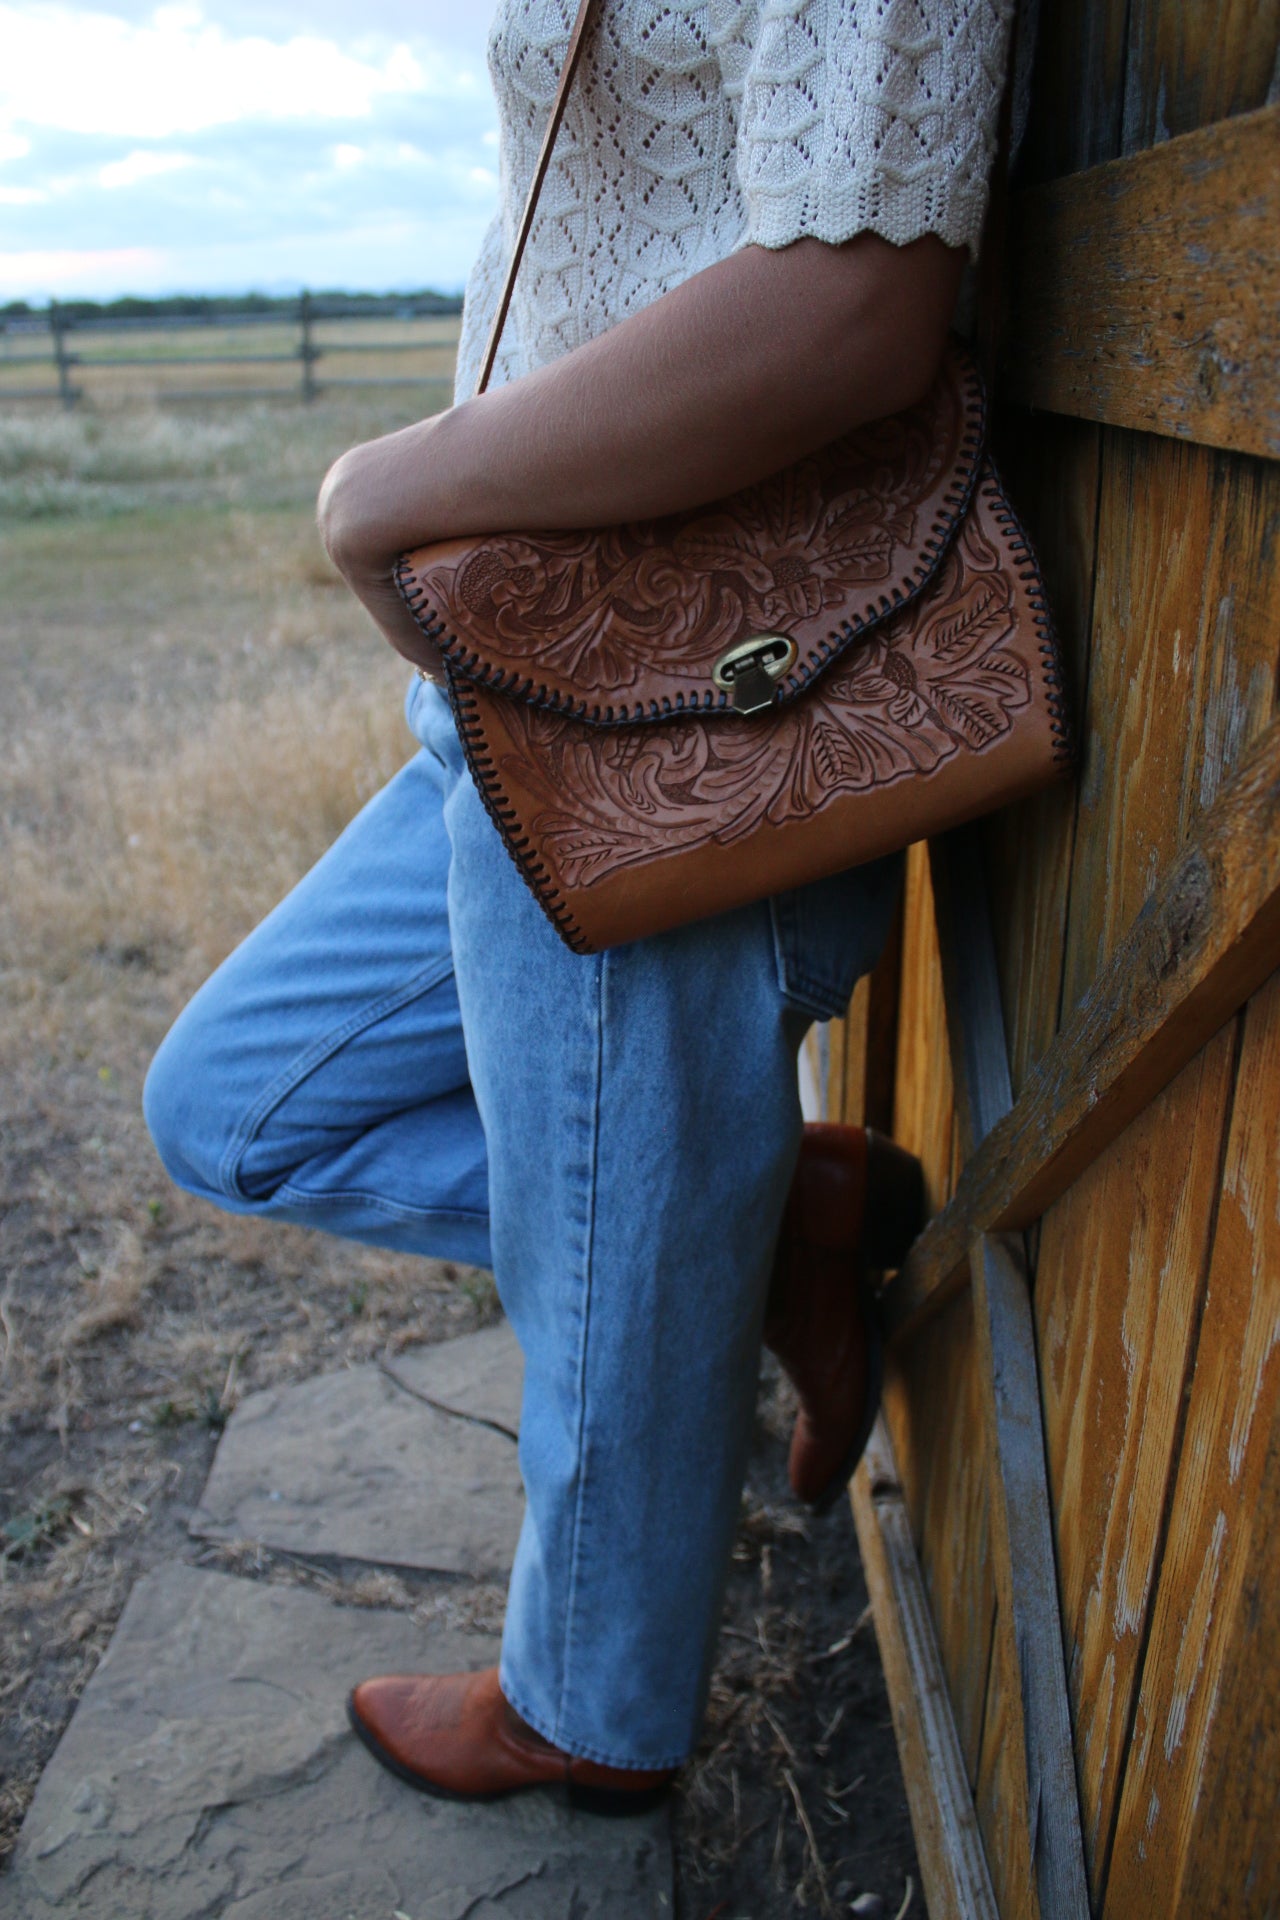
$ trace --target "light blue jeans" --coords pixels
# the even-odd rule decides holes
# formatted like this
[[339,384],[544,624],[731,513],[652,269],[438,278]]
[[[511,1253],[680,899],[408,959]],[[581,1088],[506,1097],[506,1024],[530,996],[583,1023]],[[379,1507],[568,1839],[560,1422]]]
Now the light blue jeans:
[[229,1210],[301,1223],[382,1247],[491,1266],[527,1365],[519,1450],[528,1503],[510,1586],[500,1674],[504,1693],[529,1723],[564,1750],[619,1767],[658,1768],[680,1763],[696,1743],[745,1468],[770,1258],[799,1140],[796,1049],[811,1019],[836,1014],[880,946],[898,883],[896,859],[632,946],[582,958],[565,949],[511,863],[471,783],[443,696],[415,681],[406,712],[423,750],[364,809],[312,871],[207,982],[167,1035],[146,1081],[146,1116],[164,1164],[177,1183]]

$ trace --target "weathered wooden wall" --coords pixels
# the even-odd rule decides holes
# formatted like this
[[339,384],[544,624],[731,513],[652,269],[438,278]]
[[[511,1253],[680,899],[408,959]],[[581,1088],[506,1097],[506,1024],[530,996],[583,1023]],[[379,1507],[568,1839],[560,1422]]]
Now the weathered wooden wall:
[[[1091,1905],[1106,1918],[1280,1915],[1280,974],[1276,900],[1280,615],[1280,0],[1043,0],[1031,122],[1012,201],[1008,332],[997,420],[997,452],[1040,553],[1062,634],[1085,740],[1079,782],[989,822],[984,832],[1014,1093],[1012,1173],[961,1167],[928,855],[911,850],[900,943],[833,1035],[828,1103],[832,1115],[879,1120],[923,1158],[934,1205],[977,1225],[1027,1226],[1068,1688]],[[1038,1913],[1021,1757],[1008,1729],[1011,1641],[998,1616],[974,1313],[961,1264],[942,1247],[930,1280],[903,1283],[885,1407],[1000,1913],[1008,1920]],[[1086,1044],[1112,998],[1148,1007],[1107,1123]],[[1054,1175],[1036,1171],[1053,1129],[1049,1086],[1075,1129]],[[1154,938],[1176,942],[1185,912],[1188,983],[1146,962]],[[1204,960],[1199,911],[1242,923]]]

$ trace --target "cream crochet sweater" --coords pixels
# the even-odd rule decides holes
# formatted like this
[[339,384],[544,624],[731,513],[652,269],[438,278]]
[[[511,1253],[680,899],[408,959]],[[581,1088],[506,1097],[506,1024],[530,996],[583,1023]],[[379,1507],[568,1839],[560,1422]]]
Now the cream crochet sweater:
[[[899,245],[928,232],[975,251],[984,213],[1013,0],[608,0],[574,86],[522,267],[494,377],[494,385],[559,357],[746,243],[778,248],[806,235],[836,244],[868,229]],[[576,0],[500,0],[488,48],[500,119],[501,205],[468,281],[459,357],[457,395],[471,392],[565,52]]]

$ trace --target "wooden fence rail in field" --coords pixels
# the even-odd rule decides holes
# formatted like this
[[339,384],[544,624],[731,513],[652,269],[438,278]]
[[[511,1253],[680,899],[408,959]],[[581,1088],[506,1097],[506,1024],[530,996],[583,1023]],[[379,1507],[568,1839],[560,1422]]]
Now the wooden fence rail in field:
[[[329,389],[421,385],[451,387],[451,376],[426,371],[316,376],[319,361],[340,354],[407,356],[439,347],[437,340],[317,340],[316,329],[325,322],[399,320],[406,324],[457,316],[462,302],[434,302],[428,307],[401,297],[374,304],[319,300],[305,291],[292,309],[232,310],[207,314],[77,318],[53,301],[46,313],[8,322],[0,332],[0,400],[57,401],[66,409],[75,408],[86,392],[75,376],[83,369],[133,370],[147,368],[297,366],[297,384],[262,386],[230,385],[164,392],[171,399],[236,399],[278,397],[294,391],[306,403]],[[73,335],[85,339],[134,333],[215,332],[258,326],[296,332],[296,343],[277,350],[191,353],[95,352],[72,344]],[[53,379],[42,385],[10,385],[1,376],[16,367],[48,368]],[[12,343],[34,342],[13,352]]]

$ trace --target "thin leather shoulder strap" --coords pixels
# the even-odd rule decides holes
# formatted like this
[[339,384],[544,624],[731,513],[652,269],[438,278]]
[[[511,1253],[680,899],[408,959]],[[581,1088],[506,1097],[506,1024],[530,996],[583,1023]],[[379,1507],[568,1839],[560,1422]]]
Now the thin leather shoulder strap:
[[519,269],[566,106],[571,86],[581,59],[589,23],[598,0],[580,0],[565,59],[515,241],[513,251],[485,350],[475,390],[477,395],[483,393],[488,385],[507,317]]

